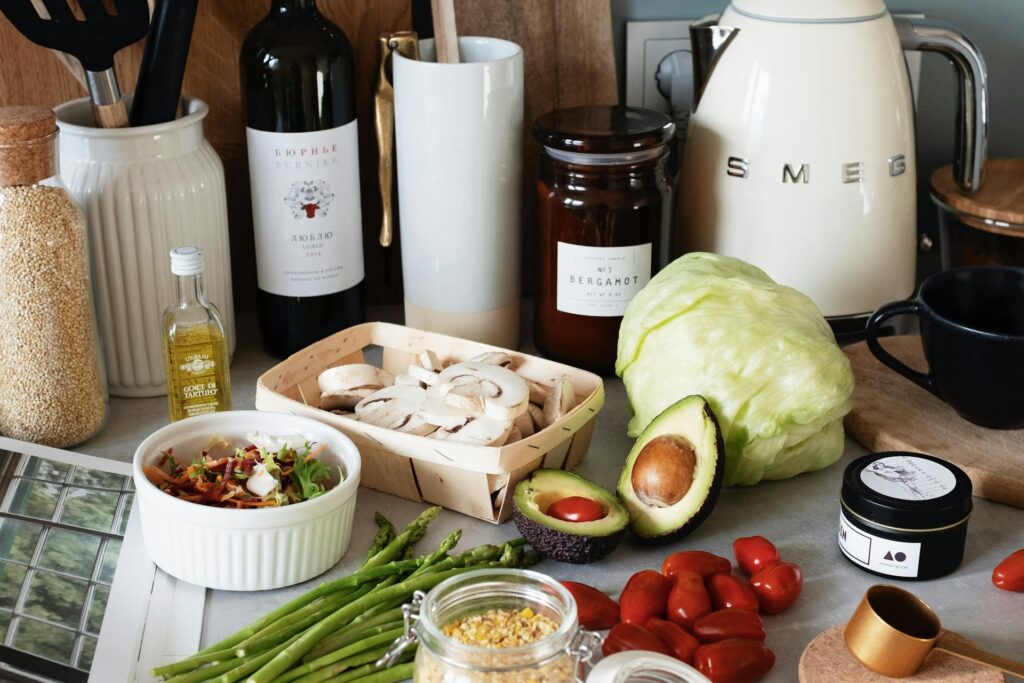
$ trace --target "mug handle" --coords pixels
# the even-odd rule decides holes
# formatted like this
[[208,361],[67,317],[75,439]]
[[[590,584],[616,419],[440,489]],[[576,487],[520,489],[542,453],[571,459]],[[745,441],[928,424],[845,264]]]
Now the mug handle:
[[911,315],[920,316],[921,308],[917,301],[908,300],[885,304],[872,314],[866,326],[866,339],[869,350],[881,363],[935,395],[939,396],[930,373],[923,373],[912,369],[885,350],[879,341],[878,332],[883,322],[893,317],[903,315]]

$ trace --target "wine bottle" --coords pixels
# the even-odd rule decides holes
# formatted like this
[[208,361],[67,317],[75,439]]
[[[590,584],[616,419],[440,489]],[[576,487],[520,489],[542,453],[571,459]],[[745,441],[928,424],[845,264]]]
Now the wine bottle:
[[343,31],[318,11],[315,0],[273,0],[269,14],[251,30],[241,48],[240,67],[245,110],[257,267],[259,320],[265,349],[274,356],[285,357],[322,338],[365,320],[357,127],[355,112],[352,46]]

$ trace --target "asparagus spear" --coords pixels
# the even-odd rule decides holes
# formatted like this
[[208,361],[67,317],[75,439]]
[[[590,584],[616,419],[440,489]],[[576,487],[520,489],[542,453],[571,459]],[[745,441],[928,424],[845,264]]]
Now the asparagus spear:
[[361,639],[320,658],[296,668],[290,670],[282,676],[276,679],[275,683],[288,683],[319,671],[330,669],[329,677],[339,673],[331,665],[344,660],[365,650],[391,644],[404,633],[404,624],[397,627],[372,636]]

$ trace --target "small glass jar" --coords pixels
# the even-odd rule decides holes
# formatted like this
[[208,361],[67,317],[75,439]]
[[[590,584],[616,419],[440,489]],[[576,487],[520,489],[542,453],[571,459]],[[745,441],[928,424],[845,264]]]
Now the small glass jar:
[[535,343],[542,355],[606,374],[614,370],[619,326],[629,301],[648,283],[656,267],[667,232],[670,203],[670,183],[665,167],[675,126],[669,117],[649,109],[618,106],[587,106],[553,111],[537,119],[533,133],[542,146],[537,193],[539,272]]
[[[575,602],[568,591],[555,580],[537,572],[514,569],[489,569],[470,572],[445,580],[425,596],[419,594],[409,609],[412,614],[404,644],[418,641],[414,675],[414,683],[526,683],[533,681],[551,683],[570,683],[577,681],[580,669],[598,649],[598,636],[579,627]],[[527,607],[559,624],[554,633],[528,645],[509,648],[486,648],[461,643],[444,635],[444,628],[455,621],[495,609],[521,611]]]
[[88,250],[84,216],[65,190],[58,176],[56,118],[51,110],[33,107],[0,108],[0,331],[0,432],[5,436],[57,447],[68,447],[89,439],[104,426],[107,408],[107,392],[101,363],[90,283]]

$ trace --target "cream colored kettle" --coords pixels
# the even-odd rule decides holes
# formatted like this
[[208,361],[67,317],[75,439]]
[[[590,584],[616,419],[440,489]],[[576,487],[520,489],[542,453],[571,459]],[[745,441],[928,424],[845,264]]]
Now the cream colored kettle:
[[710,251],[741,258],[762,268],[774,279],[808,294],[838,330],[860,320],[883,302],[907,297],[914,290],[917,240],[915,143],[912,96],[903,49],[928,50],[946,54],[957,68],[960,94],[955,174],[963,188],[978,188],[986,151],[987,111],[986,67],[981,55],[968,39],[949,27],[892,17],[881,0],[733,0],[721,16],[704,19],[692,27],[695,95],[680,176],[678,214],[674,232],[677,252]]

